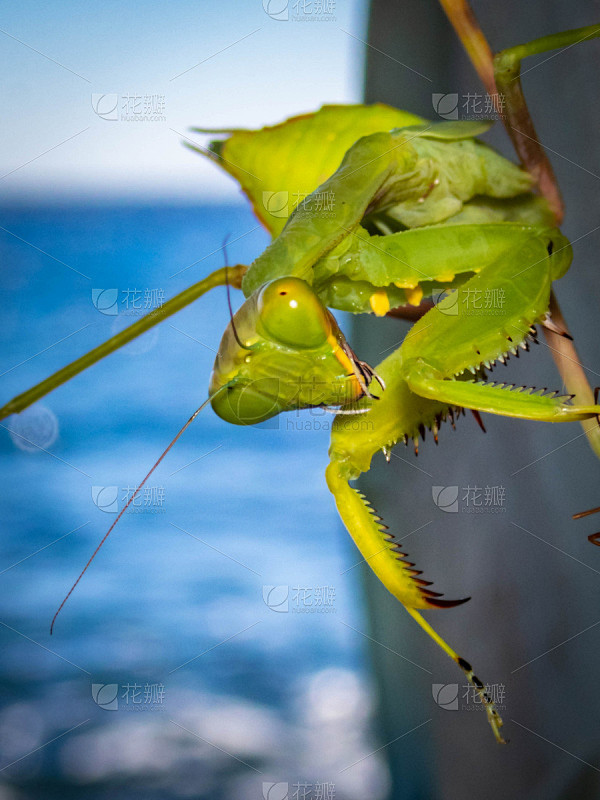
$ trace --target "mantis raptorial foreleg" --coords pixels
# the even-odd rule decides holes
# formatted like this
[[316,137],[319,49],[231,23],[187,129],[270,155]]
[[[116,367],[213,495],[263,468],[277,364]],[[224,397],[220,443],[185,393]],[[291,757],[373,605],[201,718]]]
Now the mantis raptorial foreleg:
[[549,394],[538,393],[530,387],[515,387],[504,384],[487,384],[483,382],[450,380],[437,373],[424,363],[417,363],[407,366],[407,382],[411,390],[423,397],[434,398],[444,403],[509,417],[549,422],[576,421],[592,418],[598,414],[598,406],[577,406],[566,404],[565,400],[571,399],[570,395],[559,396],[558,392]]
[[[512,392],[464,380],[470,372],[482,377],[493,364],[526,343],[532,325],[544,321],[547,312],[552,282],[567,270],[572,256],[569,244],[557,229],[540,229],[528,233],[526,241],[506,250],[421,318],[399,348],[376,367],[387,388],[378,402],[363,400],[370,407],[361,430],[352,429],[343,418],[337,418],[332,433],[331,462],[325,475],[341,516],[365,560],[389,591],[400,600],[419,624],[462,669],[480,693],[496,738],[502,741],[499,731],[501,721],[483,686],[470,667],[425,621],[417,610],[455,605],[457,601],[445,601],[432,591],[389,533],[363,496],[348,484],[369,469],[372,457],[378,451],[388,453],[399,440],[415,440],[429,427],[436,437],[440,423],[458,407],[535,420],[562,421],[593,418],[600,414],[600,406],[572,406],[557,398],[535,394]],[[481,298],[484,288],[492,293],[503,291],[501,306],[489,309],[466,302],[478,292]]]
[[362,494],[349,486],[342,464],[334,458],[325,472],[328,486],[334,497],[340,515],[365,561],[389,591],[402,602],[407,611],[420,626],[463,671],[467,679],[478,692],[497,741],[504,744],[500,729],[503,723],[483,683],[475,674],[471,665],[452,648],[445,641],[422,616],[417,609],[448,608],[465,603],[469,598],[458,600],[442,600],[440,594],[430,589],[431,582],[420,578],[421,571],[414,568],[414,563],[406,560],[406,555],[375,511],[370,506]]
[[378,315],[385,314],[388,310],[405,304],[418,305],[423,297],[436,297],[449,288],[459,285],[475,273],[479,273],[502,255],[519,249],[541,230],[539,226],[510,222],[495,222],[479,225],[456,224],[433,225],[383,236],[370,236],[361,226],[338,246],[315,264],[313,270],[313,287],[327,306],[356,313],[372,311]]

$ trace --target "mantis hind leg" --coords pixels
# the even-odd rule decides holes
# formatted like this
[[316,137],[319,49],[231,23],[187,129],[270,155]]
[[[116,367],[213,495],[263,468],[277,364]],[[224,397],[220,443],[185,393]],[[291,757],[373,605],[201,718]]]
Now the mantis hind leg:
[[345,465],[334,458],[326,470],[327,483],[343,521],[364,559],[384,585],[402,604],[420,626],[462,670],[479,695],[484,706],[496,740],[501,743],[505,741],[500,733],[502,721],[484,685],[474,674],[471,665],[447,644],[416,609],[452,607],[461,604],[466,600],[442,600],[440,594],[430,589],[431,583],[419,577],[422,573],[414,568],[414,563],[406,560],[407,554],[403,552],[393,536],[363,496],[349,485]]

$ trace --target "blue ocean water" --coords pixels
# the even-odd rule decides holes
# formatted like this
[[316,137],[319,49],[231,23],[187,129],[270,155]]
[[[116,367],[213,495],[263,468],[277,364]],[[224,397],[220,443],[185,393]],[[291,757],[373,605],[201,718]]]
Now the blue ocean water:
[[[54,612],[128,496],[174,434],[205,397],[212,362],[228,317],[225,291],[220,288],[45,397],[27,414],[4,421],[0,430],[3,512],[0,546],[0,638],[2,643],[0,733],[0,798],[126,798],[283,797],[284,785],[307,784],[315,797],[320,784],[332,784],[337,798],[385,797],[387,772],[379,757],[360,760],[378,747],[371,731],[372,692],[365,666],[365,631],[355,553],[340,524],[324,481],[331,416],[289,415],[260,428],[229,426],[206,409],[160,466],[135,506],[124,517],[61,612],[52,638],[48,628]],[[246,205],[193,207],[99,206],[87,205],[4,208],[1,213],[3,346],[0,368],[3,402],[23,391],[223,263],[222,240],[230,234],[229,263],[248,263],[268,242]]]

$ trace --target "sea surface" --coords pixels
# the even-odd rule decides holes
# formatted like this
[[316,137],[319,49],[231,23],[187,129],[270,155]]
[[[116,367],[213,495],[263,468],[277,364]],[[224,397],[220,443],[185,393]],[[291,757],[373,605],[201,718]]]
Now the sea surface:
[[[0,431],[2,534],[0,538],[0,800],[43,798],[135,799],[202,798],[385,798],[387,773],[381,757],[364,758],[379,746],[372,729],[373,689],[367,673],[366,630],[355,552],[340,524],[324,480],[331,417],[324,414],[285,415],[268,425],[247,428],[228,425],[206,408],[161,464],[134,506],[125,514],[59,615],[52,637],[48,631],[53,614],[127,498],[175,433],[205,398],[211,367],[228,315],[225,289],[218,289],[48,395],[25,414],[2,421]],[[224,263],[223,240],[227,235],[229,264],[249,263],[268,243],[247,205],[162,207],[97,205],[83,202],[66,206],[42,205],[1,208],[2,402],[28,388]],[[236,309],[242,300],[239,291],[231,298]]]

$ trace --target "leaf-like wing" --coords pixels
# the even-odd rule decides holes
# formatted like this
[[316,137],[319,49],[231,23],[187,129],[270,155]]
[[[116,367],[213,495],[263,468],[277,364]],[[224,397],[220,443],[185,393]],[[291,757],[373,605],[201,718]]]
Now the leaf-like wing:
[[198,133],[229,133],[228,138],[212,141],[208,150],[186,142],[187,146],[203,155],[207,155],[237,180],[251,202],[256,215],[274,237],[278,235],[294,208],[323,182],[335,172],[347,150],[361,137],[380,131],[423,123],[422,119],[414,115],[383,104],[367,105],[326,105],[316,112],[293,117],[277,125],[255,130],[212,131],[199,128],[193,129]]

